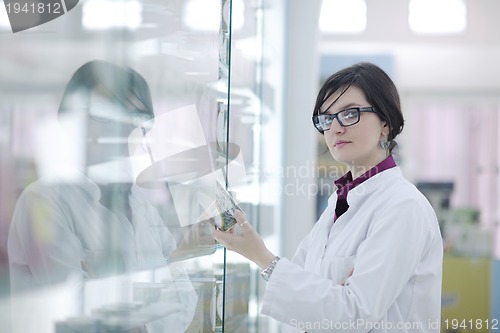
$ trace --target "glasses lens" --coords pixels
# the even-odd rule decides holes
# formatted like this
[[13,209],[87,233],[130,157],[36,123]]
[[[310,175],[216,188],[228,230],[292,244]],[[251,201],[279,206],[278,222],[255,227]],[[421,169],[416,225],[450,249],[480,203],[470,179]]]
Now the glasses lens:
[[317,115],[313,116],[313,121],[316,128],[320,131],[328,131],[331,126],[333,120],[333,116],[329,114],[324,114],[326,115]]
[[322,114],[313,116],[313,121],[316,128],[320,131],[325,131],[329,130],[332,124],[334,119],[337,118],[340,125],[345,127],[353,125],[359,122],[360,114],[360,110],[357,108],[350,109],[344,110],[336,114]]
[[346,109],[348,110],[341,111],[338,115],[339,122],[340,122],[342,126],[348,126],[356,124],[359,120],[359,115],[360,113],[358,109]]

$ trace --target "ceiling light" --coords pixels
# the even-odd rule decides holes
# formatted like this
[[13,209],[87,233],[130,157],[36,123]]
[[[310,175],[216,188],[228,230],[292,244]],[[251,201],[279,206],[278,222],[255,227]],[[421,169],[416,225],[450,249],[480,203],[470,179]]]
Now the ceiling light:
[[184,7],[183,20],[187,27],[193,30],[202,31],[218,31],[221,23],[221,0],[189,0]]
[[[225,16],[224,18],[220,17],[222,12],[229,14],[229,8],[225,7],[222,11],[220,0],[190,0],[186,2],[183,14],[183,21],[190,30],[214,32],[219,31],[221,24],[221,19],[224,19],[229,25],[229,18]],[[241,29],[244,24],[244,15],[245,5],[243,0],[232,0],[232,27],[233,31]],[[225,5],[229,6],[230,2],[226,0]]]
[[460,33],[465,30],[467,21],[466,12],[467,12],[465,2],[464,0],[410,0],[409,5],[409,24],[412,31],[418,34],[449,34]]
[[367,20],[366,15],[367,9],[365,0],[351,0],[347,1],[343,0],[323,0],[319,22],[320,31],[324,33],[351,34],[356,34],[364,32],[366,28],[366,24]]

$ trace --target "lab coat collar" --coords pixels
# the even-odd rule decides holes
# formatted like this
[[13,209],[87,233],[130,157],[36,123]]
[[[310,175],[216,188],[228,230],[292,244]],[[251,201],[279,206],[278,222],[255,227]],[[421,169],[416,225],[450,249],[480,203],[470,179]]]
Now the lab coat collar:
[[349,171],[343,176],[338,179],[334,182],[338,188],[337,192],[338,198],[346,198],[349,191],[358,186],[365,181],[383,171],[397,166],[394,159],[392,155],[390,155],[375,166],[370,169],[360,176],[353,180],[351,171]]
[[347,197],[347,201],[350,206],[356,205],[363,197],[373,192],[378,189],[389,186],[389,184],[398,180],[402,178],[402,174],[400,168],[396,166],[385,170],[371,177],[348,192]]
[[[382,186],[388,186],[389,182],[398,179],[402,179],[402,174],[401,169],[397,166],[388,169],[383,171],[371,177],[348,192],[347,197],[348,204],[351,206],[357,203],[364,196],[374,191]],[[337,199],[337,195],[335,191],[331,196],[328,201],[329,206],[333,205],[334,207]]]

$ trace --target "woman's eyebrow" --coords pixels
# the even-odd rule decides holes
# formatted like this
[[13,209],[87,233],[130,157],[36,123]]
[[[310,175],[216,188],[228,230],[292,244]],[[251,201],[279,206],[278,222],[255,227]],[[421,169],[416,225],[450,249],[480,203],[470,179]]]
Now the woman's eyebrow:
[[[350,102],[350,103],[345,104],[341,107],[339,108],[339,112],[340,111],[355,107],[358,107],[362,104],[354,102]],[[321,110],[320,108],[320,114],[326,113],[327,112],[332,108],[333,104],[330,104],[325,110]]]
[[359,107],[360,105],[360,103],[350,102],[352,103],[350,103],[343,105],[344,106],[338,109],[340,110],[344,110],[354,107]]

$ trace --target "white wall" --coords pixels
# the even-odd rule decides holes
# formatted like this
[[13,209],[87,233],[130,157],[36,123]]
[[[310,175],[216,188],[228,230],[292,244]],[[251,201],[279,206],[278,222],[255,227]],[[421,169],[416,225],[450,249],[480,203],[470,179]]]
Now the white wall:
[[[318,33],[318,24],[321,0],[288,0],[287,5],[287,22],[285,80],[285,106],[284,119],[285,123],[284,134],[284,161],[285,173],[284,184],[285,194],[283,200],[282,238],[283,250],[282,255],[291,258],[296,249],[298,244],[311,229],[315,221],[316,214],[315,209],[316,205],[315,198],[307,186],[315,183],[314,173],[308,166],[315,163],[317,146],[315,129],[312,125],[311,117],[318,88],[319,60],[317,51]],[[305,170],[299,177],[295,177],[294,172],[300,170]]]
[[500,10],[500,2],[495,0],[482,0],[466,1],[467,9],[467,27],[465,32],[457,35],[441,36],[423,36],[414,34],[409,28],[408,19],[408,0],[367,0],[367,24],[366,31],[359,35],[342,36],[338,35],[322,36],[319,50],[323,54],[336,53],[353,54],[389,54],[394,56],[396,79],[401,92],[410,91],[414,92],[445,91],[500,92],[500,33],[500,21],[498,17]]

